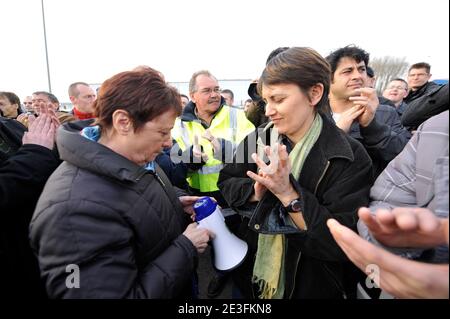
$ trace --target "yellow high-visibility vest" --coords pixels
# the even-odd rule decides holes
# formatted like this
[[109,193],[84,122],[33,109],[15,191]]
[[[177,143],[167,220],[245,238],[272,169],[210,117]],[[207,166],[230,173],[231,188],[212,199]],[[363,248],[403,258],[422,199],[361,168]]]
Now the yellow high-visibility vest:
[[[198,135],[199,144],[203,147],[203,151],[208,157],[208,161],[199,170],[188,173],[188,182],[191,187],[202,192],[211,192],[218,191],[217,183],[220,171],[224,165],[221,160],[214,158],[213,147],[210,142],[201,137],[206,130],[199,120],[188,121],[184,121],[177,117],[172,132],[172,138],[176,140],[180,148],[184,151],[194,144],[194,136]],[[212,120],[209,130],[214,137],[226,139],[236,145],[244,139],[247,135],[255,130],[254,126],[246,117],[244,111],[224,105]]]

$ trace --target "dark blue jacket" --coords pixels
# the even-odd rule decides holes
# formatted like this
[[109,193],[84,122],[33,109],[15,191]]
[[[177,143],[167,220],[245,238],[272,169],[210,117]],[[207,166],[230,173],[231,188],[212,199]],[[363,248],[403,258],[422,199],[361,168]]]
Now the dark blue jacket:
[[389,162],[395,158],[403,149],[411,137],[410,132],[402,125],[395,109],[390,106],[380,104],[377,109],[373,121],[366,127],[361,127],[357,121],[353,122],[349,132],[349,135],[359,141],[365,148],[372,160],[374,173],[375,178],[382,172]]

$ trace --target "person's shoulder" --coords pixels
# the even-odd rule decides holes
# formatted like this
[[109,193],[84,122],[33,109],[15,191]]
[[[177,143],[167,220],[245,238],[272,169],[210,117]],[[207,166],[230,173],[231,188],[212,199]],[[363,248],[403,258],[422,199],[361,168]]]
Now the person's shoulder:
[[4,118],[5,117],[0,117],[0,129],[3,130],[8,130],[12,132],[18,133],[22,133],[26,131],[27,129],[22,123],[14,119]]
[[448,135],[449,127],[449,110],[440,113],[428,119],[419,127],[418,131],[435,131],[446,132]]
[[379,104],[377,109],[375,113],[375,118],[383,123],[387,121],[389,121],[388,122],[397,120],[400,121],[400,119],[396,110],[396,109],[391,106],[383,104]]

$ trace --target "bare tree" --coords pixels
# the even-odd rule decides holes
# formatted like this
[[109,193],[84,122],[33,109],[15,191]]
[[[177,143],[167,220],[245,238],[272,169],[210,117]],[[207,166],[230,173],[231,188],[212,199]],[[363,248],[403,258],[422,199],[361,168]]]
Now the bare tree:
[[370,64],[374,71],[376,79],[375,87],[378,93],[382,95],[382,92],[390,81],[394,78],[405,78],[409,64],[406,60],[406,57],[401,57],[383,56],[385,57],[374,58]]

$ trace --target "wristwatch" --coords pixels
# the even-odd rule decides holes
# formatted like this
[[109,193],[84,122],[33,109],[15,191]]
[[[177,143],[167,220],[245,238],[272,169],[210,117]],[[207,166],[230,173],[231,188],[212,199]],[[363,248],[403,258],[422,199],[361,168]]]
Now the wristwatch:
[[283,207],[286,212],[289,213],[289,212],[293,213],[300,212],[302,208],[301,206],[301,202],[299,198],[293,200],[285,207]]

